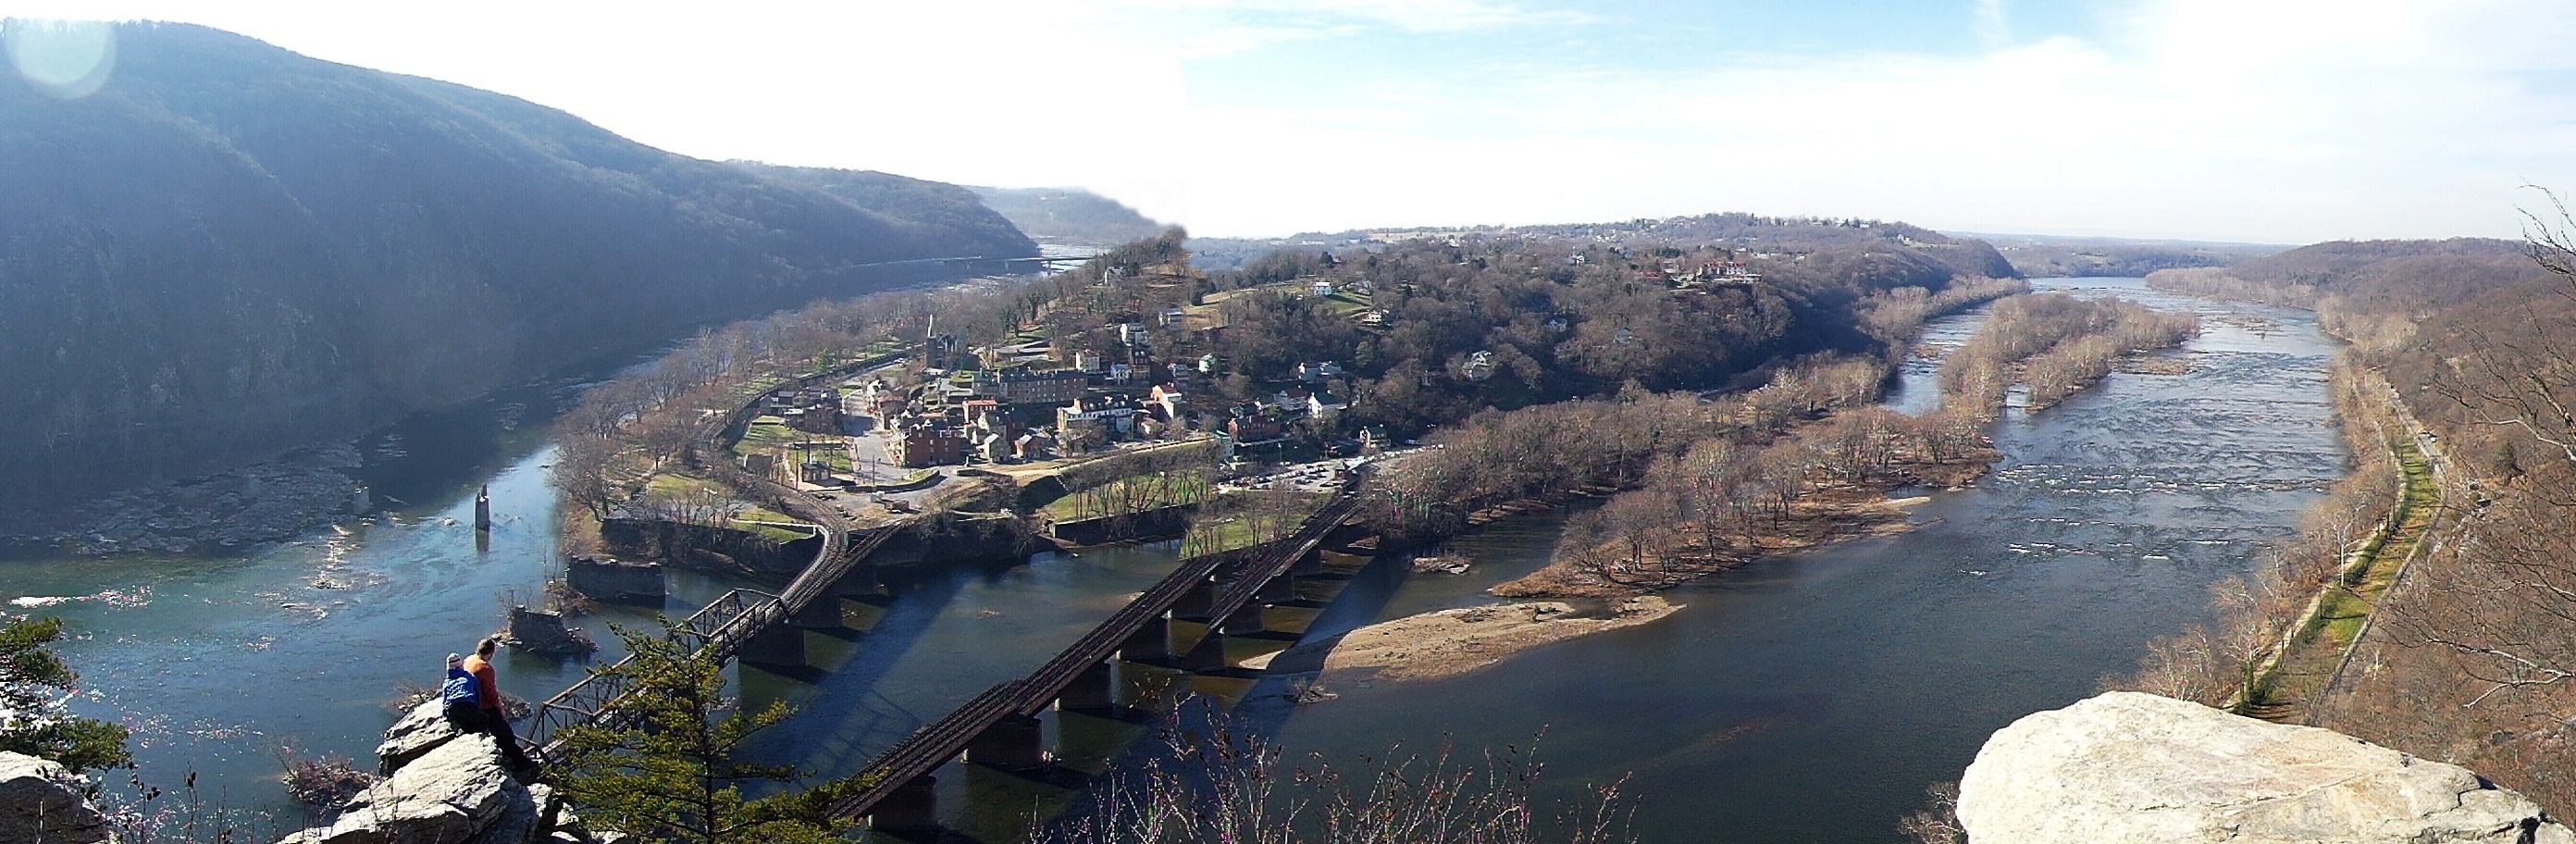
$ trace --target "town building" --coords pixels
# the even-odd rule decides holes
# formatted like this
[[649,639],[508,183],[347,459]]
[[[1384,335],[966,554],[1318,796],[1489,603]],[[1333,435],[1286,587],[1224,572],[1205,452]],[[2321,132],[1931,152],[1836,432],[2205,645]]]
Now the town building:
[[921,468],[962,463],[967,443],[966,437],[957,431],[942,427],[924,425],[904,430],[895,444],[894,456],[899,463],[907,468]]

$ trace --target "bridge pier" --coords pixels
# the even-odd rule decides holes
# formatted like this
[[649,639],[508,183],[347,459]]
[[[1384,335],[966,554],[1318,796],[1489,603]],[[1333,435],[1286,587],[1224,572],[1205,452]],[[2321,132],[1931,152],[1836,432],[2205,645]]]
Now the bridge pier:
[[1156,616],[1146,620],[1120,646],[1118,656],[1122,659],[1144,662],[1157,662],[1169,659],[1172,655],[1169,633],[1169,616]]
[[806,659],[805,630],[793,624],[779,623],[770,625],[751,636],[737,654],[745,662],[771,666],[792,667],[804,665]]
[[1217,588],[1215,579],[1206,579],[1194,584],[1174,601],[1169,614],[1174,618],[1188,618],[1203,617],[1212,608],[1217,596]]
[[790,616],[789,621],[793,627],[804,629],[837,629],[845,626],[840,597],[827,594],[818,597],[806,607]]
[[1261,584],[1255,594],[1255,603],[1282,603],[1295,600],[1298,598],[1296,577],[1292,574],[1282,574]]
[[1058,696],[1055,707],[1060,711],[1099,711],[1115,709],[1115,680],[1111,664],[1105,661],[1092,664],[1083,670]]
[[1263,604],[1256,602],[1245,605],[1211,627],[1208,639],[1219,639],[1224,635],[1246,635],[1259,633],[1265,630],[1263,615]]
[[835,582],[828,591],[834,595],[842,597],[862,598],[875,597],[883,594],[884,588],[877,566],[873,562],[863,561],[854,565],[851,571]]
[[1005,769],[1020,770],[1042,767],[1047,763],[1042,722],[1035,717],[1013,713],[1004,716],[969,742],[966,751],[967,762]]
[[900,785],[871,809],[868,820],[870,828],[892,832],[911,832],[934,831],[940,827],[937,809],[936,776],[924,774]]
[[1216,628],[1211,628],[1180,660],[1180,667],[1192,671],[1218,671],[1228,667],[1225,657],[1224,637]]
[[1297,558],[1290,568],[1290,575],[1319,575],[1325,573],[1325,560],[1319,550],[1311,550]]

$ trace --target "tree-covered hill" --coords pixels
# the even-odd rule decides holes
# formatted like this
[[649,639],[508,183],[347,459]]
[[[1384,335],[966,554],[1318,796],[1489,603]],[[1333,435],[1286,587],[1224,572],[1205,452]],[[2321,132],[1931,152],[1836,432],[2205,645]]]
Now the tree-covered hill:
[[702,325],[909,280],[879,263],[929,257],[1035,255],[1035,244],[956,187],[882,176],[861,192],[820,189],[648,148],[559,111],[495,93],[311,59],[247,38],[193,25],[117,24],[114,72],[93,95],[62,100],[13,79],[0,80],[0,405],[0,498],[48,497],[218,469],[381,424],[414,409],[453,403],[610,350],[631,348]]
[[987,204],[1032,236],[1043,240],[1106,246],[1155,237],[1163,231],[1165,226],[1114,200],[1077,188],[1005,188],[973,187],[973,191]]

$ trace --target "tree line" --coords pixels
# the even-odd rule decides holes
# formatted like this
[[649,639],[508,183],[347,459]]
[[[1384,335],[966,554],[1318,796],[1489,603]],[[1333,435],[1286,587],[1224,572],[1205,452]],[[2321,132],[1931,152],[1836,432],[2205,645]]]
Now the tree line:
[[[1747,395],[1737,418],[1763,419],[1771,424],[1735,427],[1665,452],[1625,491],[1569,521],[1559,558],[1606,582],[1648,588],[1669,586],[1756,557],[1796,520],[1800,534],[1811,537],[1851,517],[1833,512],[1800,509],[1807,504],[1860,503],[1901,484],[1955,483],[1964,461],[1979,469],[1993,455],[1982,434],[2002,407],[2005,389],[2017,378],[2030,384],[2033,412],[2099,378],[2116,357],[2174,345],[2198,332],[2195,317],[2159,313],[2122,300],[2084,300],[2061,294],[2033,294],[1999,300],[1982,328],[1942,363],[1942,407],[1916,417],[1873,404],[1877,391],[1815,390],[1835,382],[1792,370],[1768,388],[1813,394],[1812,409],[1825,417],[1758,415],[1761,389]],[[1883,376],[1882,361],[1846,363]],[[1861,380],[1856,371],[1844,373],[1845,384]]]
[[2368,438],[2410,416],[2425,429],[2418,446],[2433,456],[2443,495],[2440,517],[2380,607],[2327,696],[2307,707],[2302,717],[2386,746],[2467,766],[2562,813],[2576,809],[2576,779],[2564,766],[2573,736],[2563,714],[2576,709],[2576,493],[2576,283],[2576,260],[2563,211],[2538,216],[2529,242],[2470,239],[2319,244],[2239,266],[2226,273],[2157,274],[2148,281],[2159,287],[2312,308],[2327,331],[2352,342],[2339,359],[2369,386],[2339,389],[2339,410],[2358,461],[2354,478],[2336,487],[2264,576],[2225,588],[2218,621],[2155,643],[2127,684],[2201,700],[2224,699],[2319,588],[2334,588],[2328,565],[2387,508],[2392,493],[2368,475],[2386,475],[2384,445]]

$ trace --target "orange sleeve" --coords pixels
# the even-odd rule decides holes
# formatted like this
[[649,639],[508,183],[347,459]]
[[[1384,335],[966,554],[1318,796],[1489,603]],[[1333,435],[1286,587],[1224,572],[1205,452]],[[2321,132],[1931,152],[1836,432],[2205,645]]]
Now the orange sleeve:
[[502,709],[500,693],[497,688],[496,671],[488,661],[480,661],[471,671],[477,679],[480,689],[481,709]]

